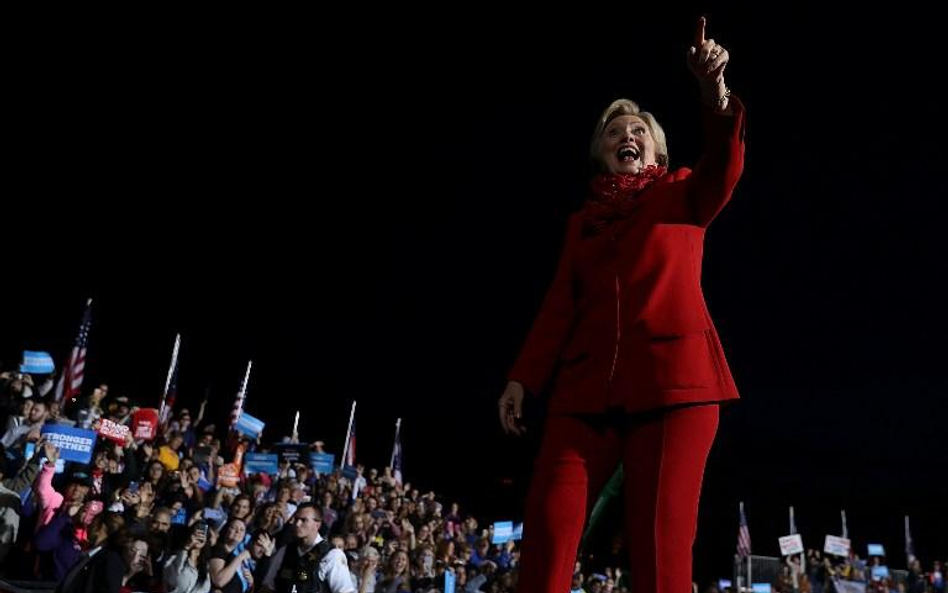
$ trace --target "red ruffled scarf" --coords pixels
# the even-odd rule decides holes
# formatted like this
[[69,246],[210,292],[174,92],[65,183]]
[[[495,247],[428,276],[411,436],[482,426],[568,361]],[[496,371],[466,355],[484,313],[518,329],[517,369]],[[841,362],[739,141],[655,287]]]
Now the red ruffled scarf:
[[599,174],[590,183],[590,194],[583,208],[583,225],[585,234],[596,234],[615,222],[627,218],[636,208],[636,197],[661,178],[667,173],[667,167],[658,165],[650,165],[638,174]]

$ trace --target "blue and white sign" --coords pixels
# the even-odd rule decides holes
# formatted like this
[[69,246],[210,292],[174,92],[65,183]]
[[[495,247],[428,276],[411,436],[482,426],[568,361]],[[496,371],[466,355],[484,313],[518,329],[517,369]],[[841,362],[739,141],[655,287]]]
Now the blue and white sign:
[[92,461],[92,452],[95,446],[97,434],[92,431],[57,425],[46,424],[41,430],[41,434],[45,436],[47,440],[58,448],[60,452],[60,458],[66,461],[87,464]]
[[309,460],[309,450],[308,445],[296,443],[279,443],[272,448],[277,455],[280,463],[286,462],[292,465],[301,463],[306,465]]
[[237,421],[235,428],[236,431],[255,439],[260,437],[264,429],[265,423],[243,411]]
[[274,453],[246,453],[244,457],[244,473],[247,475],[262,473],[273,475],[278,472],[278,455]]
[[868,556],[885,556],[885,552],[883,544],[868,544]]
[[825,538],[824,548],[824,552],[833,555],[844,557],[848,557],[851,549],[851,543],[849,539],[836,536],[827,535]]
[[504,522],[495,522],[493,525],[493,533],[492,544],[504,544],[512,538],[513,532],[513,523],[509,520]]
[[732,587],[732,581],[727,579],[719,579],[718,586],[719,590],[723,591],[727,589]]
[[514,525],[513,531],[510,539],[514,541],[518,541],[522,540],[523,536],[523,522]]
[[772,593],[772,588],[770,583],[752,583],[752,593]]
[[55,367],[51,356],[48,352],[35,351],[24,351],[22,364],[20,366],[20,373],[37,374],[45,374],[54,373]]
[[314,470],[320,474],[331,474],[333,471],[335,456],[334,454],[326,453],[311,453],[310,456],[311,465]]
[[444,572],[445,582],[444,589],[444,593],[455,593],[456,589],[456,579],[455,574],[449,570]]
[[[30,460],[33,457],[35,449],[35,443],[29,442],[24,445],[24,459]],[[55,472],[57,474],[62,474],[65,469],[65,462],[62,458],[58,458],[56,463]],[[41,459],[41,463],[45,464],[47,460],[44,455]]]
[[782,555],[786,556],[805,553],[801,535],[796,533],[795,535],[785,536],[778,539]]
[[889,569],[885,566],[874,566],[872,568],[871,575],[873,580],[881,580],[890,577]]
[[355,466],[346,465],[342,468],[341,475],[350,481],[354,481],[358,476],[358,472]]

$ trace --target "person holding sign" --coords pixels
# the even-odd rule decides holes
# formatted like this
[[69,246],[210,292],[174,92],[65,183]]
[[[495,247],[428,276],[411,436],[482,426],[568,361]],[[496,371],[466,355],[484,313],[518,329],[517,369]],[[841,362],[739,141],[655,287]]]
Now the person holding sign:
[[723,82],[730,52],[705,35],[705,18],[701,18],[686,60],[701,92],[706,148],[695,168],[671,170],[666,136],[654,116],[624,98],[611,103],[597,122],[589,152],[596,170],[584,208],[570,218],[564,247],[555,276],[499,400],[500,423],[509,434],[523,434],[522,408],[526,392],[538,397],[552,383],[545,430],[527,503],[519,591],[531,593],[568,591],[585,518],[598,493],[620,463],[624,466],[625,529],[631,556],[632,589],[641,593],[690,591],[692,547],[705,462],[717,430],[720,403],[739,398],[700,287],[702,248],[706,229],[729,200],[743,169],[744,108]]

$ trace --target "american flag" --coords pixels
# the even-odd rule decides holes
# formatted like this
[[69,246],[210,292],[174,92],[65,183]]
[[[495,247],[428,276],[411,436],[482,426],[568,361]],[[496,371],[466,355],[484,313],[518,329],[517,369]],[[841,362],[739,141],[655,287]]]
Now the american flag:
[[915,559],[914,548],[914,544],[911,536],[910,529],[909,517],[907,514],[904,518],[905,542],[905,550],[907,558],[907,562],[910,566]]
[[737,546],[737,553],[740,558],[746,558],[750,556],[751,552],[751,540],[743,503],[742,501],[740,504],[740,522]]
[[84,369],[86,357],[88,337],[91,324],[91,299],[88,299],[75,343],[55,389],[54,397],[57,402],[71,403],[79,393],[84,377]]
[[398,484],[402,484],[402,448],[400,436],[400,427],[401,419],[399,418],[396,424],[396,429],[395,440],[392,453],[390,466],[392,467],[394,478]]
[[348,446],[346,450],[346,456],[344,461],[346,465],[354,467],[356,458],[356,421],[354,415],[353,415],[350,429],[348,437]]
[[159,422],[162,427],[166,427],[170,421],[172,411],[176,400],[178,365],[178,355],[181,336],[178,334],[173,348],[172,357],[166,381],[165,391],[162,398],[159,410]]
[[794,507],[790,505],[789,510],[789,514],[790,528],[789,535],[797,535],[797,527],[795,521],[794,511]]
[[243,410],[243,406],[246,398],[246,394],[252,365],[252,361],[248,361],[248,364],[245,375],[238,392],[231,412],[230,427],[231,431],[235,431],[238,419]]

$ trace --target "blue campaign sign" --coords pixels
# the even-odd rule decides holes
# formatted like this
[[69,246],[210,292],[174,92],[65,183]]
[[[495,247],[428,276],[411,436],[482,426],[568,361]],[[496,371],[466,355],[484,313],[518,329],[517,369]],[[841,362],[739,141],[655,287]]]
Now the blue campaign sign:
[[310,455],[311,465],[314,470],[321,474],[330,474],[333,472],[335,456],[334,454],[324,453],[311,453]]
[[512,539],[513,531],[513,523],[509,520],[504,522],[495,522],[493,525],[493,533],[492,544],[503,544]]
[[66,461],[87,464],[92,461],[92,452],[95,446],[97,435],[94,431],[80,429],[59,425],[46,425],[42,429],[40,433],[60,450],[60,458]]
[[286,462],[292,465],[301,463],[306,465],[309,460],[309,448],[307,444],[291,443],[281,443],[274,445],[273,450],[278,456],[280,462]]
[[753,593],[772,593],[772,588],[770,583],[752,583],[752,589]]
[[46,352],[36,351],[23,351],[23,360],[20,366],[20,373],[39,374],[46,374],[53,373],[55,369],[51,355]]
[[278,471],[278,455],[274,453],[246,453],[244,457],[244,471],[246,475],[257,474],[255,473],[276,474]]
[[727,579],[719,579],[718,586],[718,587],[721,591],[725,591],[724,590],[732,587],[732,581]]
[[358,475],[357,468],[353,466],[347,465],[342,468],[342,476],[350,480],[355,480]]
[[873,567],[871,573],[873,580],[881,580],[890,577],[889,569],[885,566],[877,566]]
[[237,421],[235,428],[236,431],[249,436],[254,439],[260,437],[264,429],[265,423],[243,411]]
[[445,581],[444,589],[444,593],[455,593],[456,581],[455,574],[449,570],[444,573]]
[[868,544],[868,556],[885,556],[884,546],[880,544]]
[[523,536],[523,522],[514,525],[514,526],[510,540],[517,541],[522,540]]
[[[25,444],[24,449],[24,459],[28,460],[33,457],[35,449],[35,443],[30,442]],[[65,469],[65,462],[62,458],[58,458],[56,463],[55,474],[62,474]],[[47,460],[45,456],[41,458],[41,463],[45,464]]]

